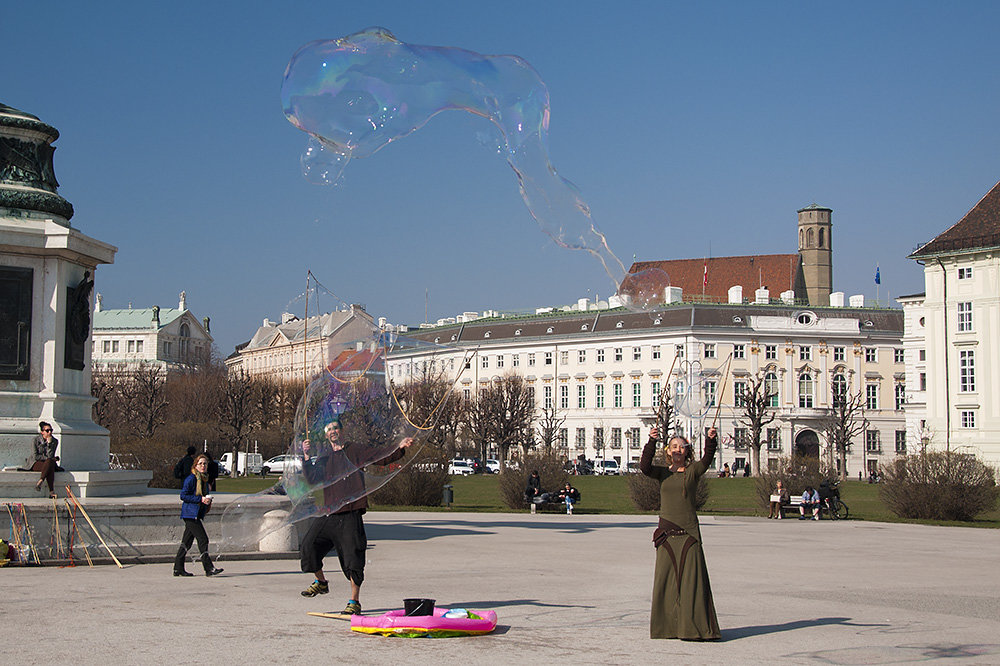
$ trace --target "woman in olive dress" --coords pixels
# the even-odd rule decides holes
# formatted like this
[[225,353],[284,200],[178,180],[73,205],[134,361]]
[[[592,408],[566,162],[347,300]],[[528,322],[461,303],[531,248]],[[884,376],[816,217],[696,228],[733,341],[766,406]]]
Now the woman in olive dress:
[[698,461],[694,461],[693,450],[687,440],[679,436],[671,437],[666,446],[668,466],[653,465],[653,458],[659,437],[657,429],[653,428],[638,465],[642,473],[658,481],[660,485],[659,523],[653,537],[656,555],[650,626],[650,638],[678,638],[686,640],[715,640],[721,637],[714,605],[695,506],[697,483],[712,462],[717,446],[717,431],[713,426],[707,433],[704,456]]

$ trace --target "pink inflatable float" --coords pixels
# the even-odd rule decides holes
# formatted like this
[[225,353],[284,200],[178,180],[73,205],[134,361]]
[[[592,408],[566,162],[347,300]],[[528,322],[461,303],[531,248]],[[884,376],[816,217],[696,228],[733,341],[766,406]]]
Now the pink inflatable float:
[[435,608],[432,615],[407,616],[403,610],[390,611],[380,616],[362,616],[356,615],[351,618],[351,630],[364,633],[403,637],[453,637],[485,634],[493,631],[497,623],[496,611],[471,611],[460,609]]

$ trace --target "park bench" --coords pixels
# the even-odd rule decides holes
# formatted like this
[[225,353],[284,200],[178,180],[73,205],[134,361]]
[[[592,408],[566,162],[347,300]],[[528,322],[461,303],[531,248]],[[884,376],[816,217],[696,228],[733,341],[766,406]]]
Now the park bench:
[[[565,511],[566,507],[565,501],[559,498],[556,493],[546,493],[547,500],[543,500],[540,496],[532,499],[525,498],[529,505],[530,513],[535,515],[538,510],[561,511]],[[572,514],[572,507],[567,513]],[[579,504],[579,500],[574,504]]]

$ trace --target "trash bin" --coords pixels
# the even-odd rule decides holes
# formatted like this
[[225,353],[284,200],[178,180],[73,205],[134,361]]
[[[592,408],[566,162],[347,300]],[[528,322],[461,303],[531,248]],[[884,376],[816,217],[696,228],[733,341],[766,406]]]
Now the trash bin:
[[453,487],[450,483],[443,486],[443,501],[444,505],[450,508],[454,500],[454,494]]

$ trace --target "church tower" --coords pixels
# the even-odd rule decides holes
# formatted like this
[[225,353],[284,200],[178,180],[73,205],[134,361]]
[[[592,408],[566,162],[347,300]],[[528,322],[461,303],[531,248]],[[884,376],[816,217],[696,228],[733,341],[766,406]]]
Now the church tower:
[[814,203],[797,211],[798,215],[798,250],[802,260],[803,274],[806,284],[809,304],[813,306],[828,306],[830,294],[833,288],[832,277],[832,210]]

